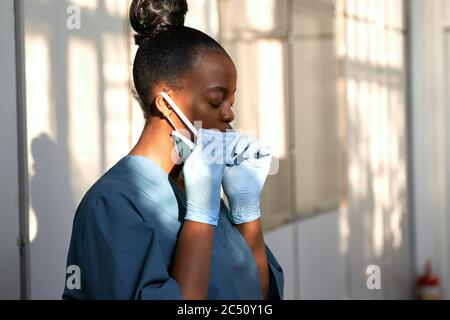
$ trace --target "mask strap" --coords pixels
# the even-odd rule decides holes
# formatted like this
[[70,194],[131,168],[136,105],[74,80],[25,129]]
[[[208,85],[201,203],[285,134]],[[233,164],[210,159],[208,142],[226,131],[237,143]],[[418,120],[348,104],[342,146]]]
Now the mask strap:
[[[196,129],[192,124],[187,118],[181,110],[170,97],[166,92],[160,92],[161,96],[166,100],[175,112],[189,129],[190,129],[195,136],[198,137],[198,133]],[[173,123],[169,117],[169,120],[174,128],[175,128],[174,124]]]
[[174,130],[178,130],[177,129],[173,122],[171,118],[170,119],[171,112],[166,113],[168,114],[164,114],[164,115],[167,119],[171,125],[174,129]]

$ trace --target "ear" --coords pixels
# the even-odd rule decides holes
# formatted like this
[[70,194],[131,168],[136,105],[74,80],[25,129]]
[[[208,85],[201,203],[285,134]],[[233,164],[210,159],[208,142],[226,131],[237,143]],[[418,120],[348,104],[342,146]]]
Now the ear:
[[169,105],[165,100],[159,93],[158,95],[155,99],[155,103],[156,107],[164,116],[164,117],[168,117],[171,115],[172,111]]

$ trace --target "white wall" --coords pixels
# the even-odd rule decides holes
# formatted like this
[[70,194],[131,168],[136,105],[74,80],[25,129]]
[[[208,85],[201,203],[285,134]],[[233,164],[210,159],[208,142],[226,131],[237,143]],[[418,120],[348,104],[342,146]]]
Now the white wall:
[[[30,0],[24,2],[26,78],[27,90],[27,111],[30,205],[30,274],[31,299],[60,299],[65,283],[65,266],[74,213],[81,198],[94,181],[119,159],[129,151],[132,133],[130,120],[131,110],[131,97],[129,83],[129,73],[130,69],[128,29],[126,13],[129,4],[123,0],[92,1]],[[69,15],[66,10],[72,3],[81,7],[81,29],[70,30],[65,26]]]
[[16,88],[15,51],[14,6],[13,0],[0,1],[0,42],[2,46],[0,53],[0,136],[0,231],[0,299],[20,299],[20,266],[19,249],[17,245],[19,234],[18,179],[17,119]]
[[264,233],[264,238],[267,245],[268,245],[283,269],[285,279],[284,284],[284,299],[298,299],[298,292],[299,288],[298,283],[298,248],[292,245],[298,242],[298,239],[294,224],[289,224],[268,232]]
[[[283,268],[285,277],[285,299],[347,299],[346,276],[346,254],[344,250],[339,211],[336,211],[317,215],[266,233],[265,240],[276,256]],[[359,280],[365,282],[364,276]]]
[[[265,233],[265,240],[283,268],[285,277],[284,299],[411,299],[413,281],[410,262],[410,252],[406,250],[395,253],[399,256],[390,265],[391,253],[392,249],[385,254],[382,259],[370,255],[370,252],[361,252],[352,247],[368,241],[368,235],[363,235],[357,230],[349,227],[348,215],[344,210],[315,215]],[[381,290],[368,290],[367,285],[366,267],[373,264],[379,264],[381,271]],[[350,223],[354,225],[361,219],[352,218],[356,221]]]
[[450,0],[411,0],[412,34],[411,45],[412,94],[413,170],[413,203],[415,215],[415,265],[418,272],[423,272],[425,263],[429,258],[433,262],[436,273],[441,277],[443,298],[450,299],[450,204],[448,200],[450,189],[450,150],[449,146],[450,136],[450,95]]

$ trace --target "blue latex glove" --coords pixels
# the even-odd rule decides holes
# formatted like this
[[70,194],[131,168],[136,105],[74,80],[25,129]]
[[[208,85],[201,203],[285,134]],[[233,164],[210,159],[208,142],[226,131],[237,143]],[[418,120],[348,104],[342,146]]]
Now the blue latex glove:
[[272,153],[270,148],[261,148],[258,142],[252,140],[248,135],[239,135],[237,141],[232,152],[236,165],[226,167],[222,183],[224,190],[229,202],[231,214],[231,220],[236,224],[241,224],[257,220],[261,217],[260,208],[260,195],[269,171],[272,158]]
[[221,182],[223,177],[225,165],[224,157],[226,148],[226,137],[227,133],[224,133],[213,130],[200,129],[196,145],[184,164],[183,170],[186,195],[187,209],[185,219],[189,220],[213,225],[217,225],[219,217],[221,194]]

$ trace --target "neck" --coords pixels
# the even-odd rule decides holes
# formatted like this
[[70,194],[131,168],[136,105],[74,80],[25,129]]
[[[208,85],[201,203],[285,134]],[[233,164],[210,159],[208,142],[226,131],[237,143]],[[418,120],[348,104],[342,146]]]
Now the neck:
[[153,117],[152,119],[148,120],[138,141],[134,148],[130,151],[129,155],[137,155],[146,157],[152,160],[157,164],[179,184],[180,173],[183,165],[177,165],[171,160],[171,155],[173,148],[173,141],[171,137],[171,133],[173,129],[167,122],[165,119],[161,119],[158,117]]

